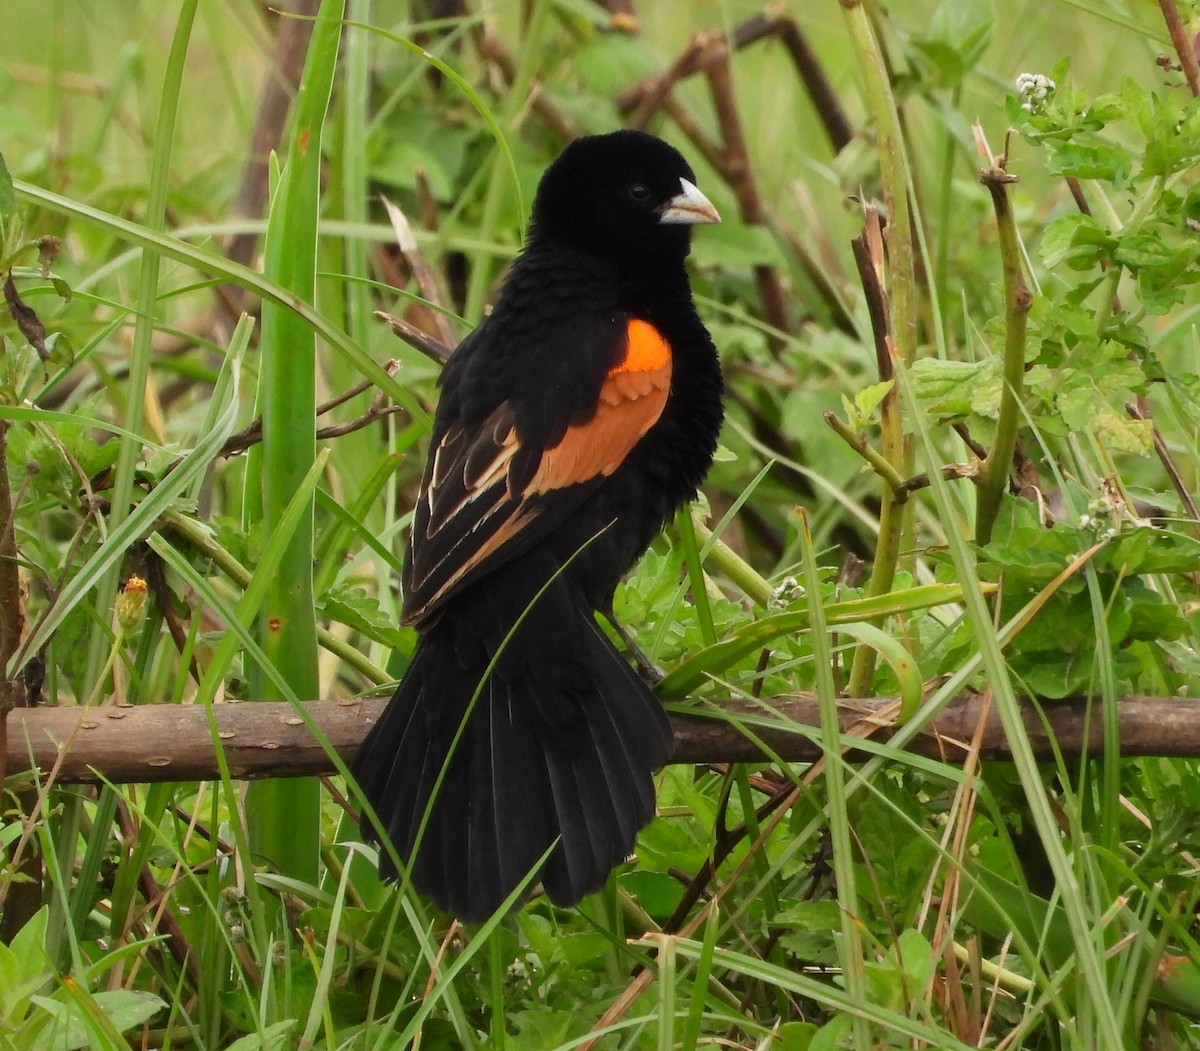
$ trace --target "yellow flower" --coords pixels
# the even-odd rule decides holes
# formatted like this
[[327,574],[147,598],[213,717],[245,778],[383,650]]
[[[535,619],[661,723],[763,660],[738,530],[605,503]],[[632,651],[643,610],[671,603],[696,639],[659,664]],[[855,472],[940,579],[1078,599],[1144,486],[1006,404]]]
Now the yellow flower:
[[135,575],[127,579],[116,599],[116,615],[121,628],[125,631],[130,631],[138,625],[144,616],[148,594],[146,581]]

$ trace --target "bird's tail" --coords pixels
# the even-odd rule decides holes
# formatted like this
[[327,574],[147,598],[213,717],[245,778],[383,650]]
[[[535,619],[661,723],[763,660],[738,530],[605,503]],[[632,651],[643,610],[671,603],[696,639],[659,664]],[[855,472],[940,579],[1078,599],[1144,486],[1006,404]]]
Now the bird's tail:
[[[403,683],[355,757],[354,773],[420,891],[462,920],[480,920],[493,913],[554,845],[539,877],[553,902],[568,907],[602,886],[612,870],[632,851],[637,833],[654,815],[653,773],[671,757],[671,729],[660,704],[601,631],[591,611],[562,580],[553,582],[529,608],[513,606],[511,591],[498,580],[493,587],[471,589],[470,602],[455,602],[423,633]],[[385,853],[380,873],[394,879],[396,870]],[[365,819],[364,835],[378,837]]]

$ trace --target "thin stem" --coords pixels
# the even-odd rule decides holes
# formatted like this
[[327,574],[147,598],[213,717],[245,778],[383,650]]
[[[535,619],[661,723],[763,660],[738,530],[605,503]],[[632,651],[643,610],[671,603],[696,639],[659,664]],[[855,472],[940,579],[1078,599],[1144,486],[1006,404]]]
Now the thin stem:
[[905,487],[906,481],[889,461],[869,444],[864,434],[857,432],[843,421],[833,411],[828,411],[823,414],[825,421],[854,451],[858,453],[887,484],[892,491],[897,494]]
[[[877,140],[884,206],[888,219],[888,239],[891,285],[890,291],[891,351],[907,366],[915,359],[918,327],[918,293],[914,260],[917,256],[909,198],[909,168],[899,114],[881,44],[877,39],[868,10],[861,0],[842,0],[842,6],[864,85],[866,100]],[[890,488],[881,494],[880,527],[871,575],[866,592],[869,597],[885,594],[892,588],[902,546],[901,542],[909,517]],[[912,473],[911,443],[904,439],[901,410],[894,390],[882,403],[882,454],[903,478]],[[868,694],[874,674],[875,650],[861,644],[856,648],[848,686],[852,693]]]
[[976,511],[976,536],[979,543],[985,544],[989,541],[1003,495],[1007,489],[1022,408],[1027,318],[1032,302],[1032,296],[1024,280],[1016,225],[1006,187],[1017,179],[999,167],[992,167],[981,173],[981,180],[991,194],[996,217],[1004,280],[1006,328],[1001,399],[995,440],[984,465]]

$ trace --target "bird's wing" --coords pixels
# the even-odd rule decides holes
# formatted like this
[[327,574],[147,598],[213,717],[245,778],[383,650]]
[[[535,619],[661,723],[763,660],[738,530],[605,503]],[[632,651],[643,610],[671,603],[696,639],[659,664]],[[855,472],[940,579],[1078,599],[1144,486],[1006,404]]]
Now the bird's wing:
[[590,418],[569,425],[552,447],[539,447],[525,436],[512,401],[503,401],[482,423],[470,427],[454,420],[442,428],[429,455],[412,523],[405,567],[403,624],[418,624],[461,588],[545,537],[622,463],[639,440],[659,420],[670,391],[672,368],[670,349],[662,335],[649,323],[635,318],[626,325],[625,346],[614,365],[601,377]]

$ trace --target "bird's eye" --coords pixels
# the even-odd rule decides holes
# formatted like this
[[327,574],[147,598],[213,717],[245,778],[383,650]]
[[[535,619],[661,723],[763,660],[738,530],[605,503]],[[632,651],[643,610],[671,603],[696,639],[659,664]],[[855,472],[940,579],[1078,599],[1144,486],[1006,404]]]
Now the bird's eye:
[[628,189],[629,196],[635,203],[644,203],[649,200],[651,193],[648,187],[641,183],[634,183]]

